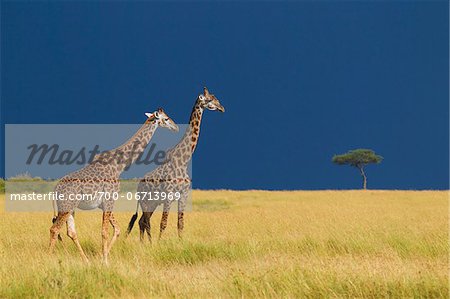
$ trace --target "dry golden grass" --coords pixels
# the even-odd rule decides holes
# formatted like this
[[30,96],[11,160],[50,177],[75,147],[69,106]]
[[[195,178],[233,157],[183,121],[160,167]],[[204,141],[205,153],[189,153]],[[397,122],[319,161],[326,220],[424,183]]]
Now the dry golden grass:
[[[0,297],[154,297],[349,297],[372,298],[385,297],[402,298],[406,297],[435,298],[448,297],[448,258],[449,254],[448,233],[448,191],[308,191],[286,192],[250,191],[194,191],[194,211],[187,214],[184,241],[179,241],[176,236],[176,216],[171,213],[165,238],[159,242],[140,244],[137,226],[128,239],[120,238],[111,253],[109,267],[102,266],[101,261],[100,212],[79,212],[76,216],[77,229],[81,243],[91,261],[91,266],[84,265],[70,240],[64,236],[67,254],[59,243],[55,256],[47,256],[47,250],[51,213],[13,213],[4,211],[4,196],[1,194],[0,237]],[[132,213],[118,212],[117,216],[123,232]],[[152,230],[157,237],[160,215],[152,218]]]

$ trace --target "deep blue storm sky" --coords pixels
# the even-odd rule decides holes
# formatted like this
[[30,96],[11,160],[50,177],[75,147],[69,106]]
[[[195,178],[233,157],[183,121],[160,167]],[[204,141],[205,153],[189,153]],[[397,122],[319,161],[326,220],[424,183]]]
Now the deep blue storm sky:
[[[449,172],[449,56],[448,1],[363,1],[215,2],[125,2],[89,1],[47,2],[1,1],[1,109],[2,135],[5,123],[41,124],[46,123],[142,123],[143,113],[161,106],[179,123],[187,123],[193,102],[206,84],[227,109],[225,114],[207,111],[204,116],[199,144],[193,160],[194,188],[259,189],[325,189],[360,188],[361,182],[357,169],[331,164],[332,155],[360,147],[373,149],[386,158],[381,165],[367,167],[370,189],[448,189]],[[1,169],[3,175],[4,162],[2,158]]]

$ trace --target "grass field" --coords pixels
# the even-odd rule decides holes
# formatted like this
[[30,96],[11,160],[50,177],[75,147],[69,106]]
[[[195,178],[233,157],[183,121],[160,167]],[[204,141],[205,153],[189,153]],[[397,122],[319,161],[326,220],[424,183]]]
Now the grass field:
[[[448,236],[448,191],[308,191],[286,192],[250,191],[194,191],[194,212],[187,213],[184,241],[179,241],[176,236],[176,215],[171,213],[165,237],[159,242],[140,244],[137,224],[129,239],[121,237],[112,249],[109,268],[101,265],[101,214],[97,212],[78,212],[76,216],[78,235],[91,262],[89,266],[83,264],[73,244],[67,236],[63,236],[67,254],[59,243],[54,257],[47,254],[51,213],[13,213],[4,211],[4,195],[0,195],[0,297],[133,297],[301,297],[318,298],[322,297],[401,298],[407,297],[428,298],[445,298],[449,295],[448,272],[449,251]],[[132,213],[118,212],[117,217],[124,233]],[[153,236],[157,236],[160,214],[152,219]]]

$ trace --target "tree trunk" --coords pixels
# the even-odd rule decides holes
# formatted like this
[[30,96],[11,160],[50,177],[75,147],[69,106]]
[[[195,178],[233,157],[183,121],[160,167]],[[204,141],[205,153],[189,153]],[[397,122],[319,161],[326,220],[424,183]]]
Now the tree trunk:
[[366,190],[367,188],[367,178],[364,171],[364,169],[361,165],[361,167],[359,167],[360,172],[363,179],[363,189]]

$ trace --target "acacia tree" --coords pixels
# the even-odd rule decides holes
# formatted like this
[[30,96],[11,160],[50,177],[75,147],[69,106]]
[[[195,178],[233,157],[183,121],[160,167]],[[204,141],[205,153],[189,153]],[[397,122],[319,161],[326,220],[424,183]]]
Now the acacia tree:
[[369,164],[379,164],[383,160],[382,156],[375,154],[374,150],[366,149],[354,149],[356,150],[351,150],[344,154],[338,155],[333,155],[332,162],[333,162],[339,165],[349,165],[358,168],[363,179],[363,189],[367,189],[367,177],[364,170],[364,167]]

